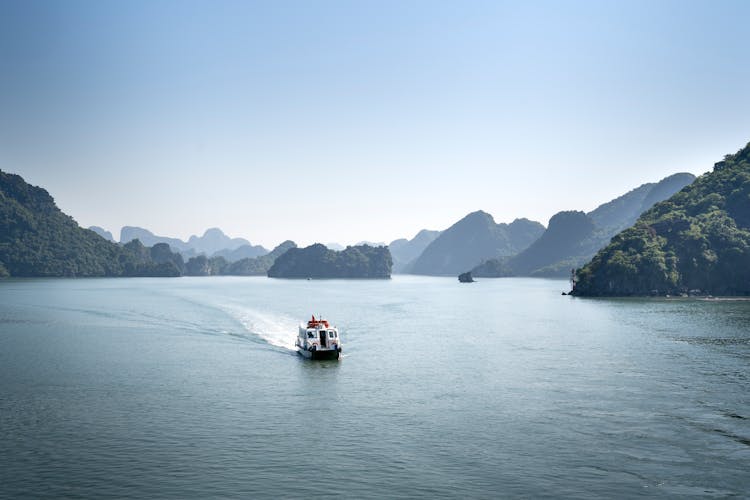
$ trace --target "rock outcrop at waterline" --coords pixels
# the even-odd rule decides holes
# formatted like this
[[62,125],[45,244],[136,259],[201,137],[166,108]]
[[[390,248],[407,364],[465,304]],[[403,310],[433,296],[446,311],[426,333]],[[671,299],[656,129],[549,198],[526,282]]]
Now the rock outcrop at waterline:
[[462,283],[473,283],[474,281],[471,272],[467,272],[460,274],[458,277],[458,281]]

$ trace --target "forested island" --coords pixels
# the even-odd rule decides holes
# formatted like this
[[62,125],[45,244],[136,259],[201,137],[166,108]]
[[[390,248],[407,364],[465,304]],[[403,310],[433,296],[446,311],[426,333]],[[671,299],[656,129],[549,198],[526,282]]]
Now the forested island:
[[667,200],[657,204],[641,216],[634,225],[615,236],[609,245],[596,254],[592,261],[576,272],[577,281],[572,293],[579,296],[618,296],[683,294],[750,295],[750,143],[736,153],[715,164],[713,171],[703,175],[690,185]]
[[304,248],[293,248],[278,257],[268,272],[268,277],[279,278],[373,278],[386,279],[391,277],[392,259],[389,249],[383,246],[377,247],[366,245],[351,246],[341,251],[334,251],[321,244],[315,244]]

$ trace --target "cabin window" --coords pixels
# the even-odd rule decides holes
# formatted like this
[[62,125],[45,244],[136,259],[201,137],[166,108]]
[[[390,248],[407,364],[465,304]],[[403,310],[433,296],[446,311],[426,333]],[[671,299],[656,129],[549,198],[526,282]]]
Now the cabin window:
[[327,332],[329,333],[329,338],[334,338],[334,332],[332,331]]
[[308,338],[312,339],[313,337],[314,339],[314,333],[312,332],[308,332]]

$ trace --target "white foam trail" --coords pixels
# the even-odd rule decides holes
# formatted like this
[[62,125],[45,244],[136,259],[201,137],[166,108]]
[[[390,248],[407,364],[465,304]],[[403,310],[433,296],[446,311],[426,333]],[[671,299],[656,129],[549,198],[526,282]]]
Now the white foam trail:
[[270,314],[242,306],[223,305],[223,308],[230,314],[239,321],[248,332],[255,335],[272,345],[290,350],[295,350],[295,339],[298,332],[299,321],[287,316]]

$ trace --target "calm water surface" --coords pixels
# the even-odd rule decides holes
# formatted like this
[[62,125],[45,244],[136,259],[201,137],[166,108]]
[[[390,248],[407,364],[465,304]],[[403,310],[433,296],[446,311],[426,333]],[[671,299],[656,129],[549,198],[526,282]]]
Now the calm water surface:
[[[565,281],[522,279],[485,280],[468,286],[446,278],[397,277],[388,281],[293,281],[256,278],[13,280],[0,282],[0,497],[299,497],[303,496],[402,497],[713,497],[750,496],[750,302],[683,300],[587,300],[561,296]],[[340,328],[346,357],[338,362],[310,362],[291,351],[298,322],[320,312]]]

